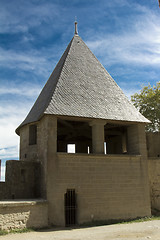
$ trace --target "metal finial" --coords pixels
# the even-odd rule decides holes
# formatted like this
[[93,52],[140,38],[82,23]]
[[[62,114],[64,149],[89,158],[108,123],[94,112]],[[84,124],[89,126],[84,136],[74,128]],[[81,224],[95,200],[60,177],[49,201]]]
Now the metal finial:
[[78,35],[77,25],[77,21],[75,19],[75,34]]

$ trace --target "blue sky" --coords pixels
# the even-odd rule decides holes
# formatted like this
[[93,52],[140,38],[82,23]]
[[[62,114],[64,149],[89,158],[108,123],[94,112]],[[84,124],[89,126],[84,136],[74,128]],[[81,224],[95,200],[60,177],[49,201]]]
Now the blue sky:
[[50,75],[61,56],[74,34],[74,21],[76,16],[78,23],[78,32],[81,37],[96,56],[123,90],[129,98],[131,94],[140,90],[143,85],[153,85],[160,80],[160,9],[158,5],[158,0],[77,0],[0,0],[0,157],[3,161],[3,173],[4,171],[4,164],[7,159],[18,159],[19,151],[19,138],[15,133],[16,127],[23,121]]

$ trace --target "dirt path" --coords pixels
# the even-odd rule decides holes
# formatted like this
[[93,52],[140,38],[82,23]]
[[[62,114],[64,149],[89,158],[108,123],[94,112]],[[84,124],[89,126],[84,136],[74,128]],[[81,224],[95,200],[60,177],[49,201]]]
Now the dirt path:
[[52,229],[43,231],[18,234],[11,234],[4,236],[0,236],[0,240],[129,240],[127,239],[136,240],[149,240],[147,239],[156,240],[160,240],[160,220],[154,220],[156,221],[144,222],[140,223],[122,224],[118,224],[107,226],[93,227],[89,228],[69,229],[61,230],[63,229]]

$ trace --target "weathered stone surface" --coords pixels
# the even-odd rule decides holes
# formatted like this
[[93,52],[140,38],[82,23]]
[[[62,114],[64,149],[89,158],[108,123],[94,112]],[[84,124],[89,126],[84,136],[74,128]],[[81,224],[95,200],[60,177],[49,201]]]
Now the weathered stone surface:
[[146,134],[147,143],[148,157],[160,158],[160,132],[149,132],[147,133]]
[[7,199],[25,199],[30,198],[28,199],[41,197],[40,192],[41,172],[40,163],[37,162],[23,161],[8,160],[6,163],[6,178],[5,182],[1,182],[0,185],[0,200]]
[[150,185],[150,190],[151,206],[154,212],[155,209],[156,210],[160,211],[160,158],[158,158],[150,157],[148,160],[149,179]]
[[140,156],[118,155],[100,155],[74,154],[58,153],[55,160],[56,164],[52,161],[52,170],[54,168],[53,179],[52,177],[50,184],[53,186],[48,189],[48,196],[50,204],[49,219],[52,224],[59,225],[65,224],[64,213],[64,195],[67,189],[75,189],[77,196],[77,222],[80,223],[92,221],[92,217],[95,220],[118,219],[124,219],[150,215],[150,204],[148,191],[148,187],[146,184],[146,179],[147,177],[145,169],[145,161]]
[[31,227],[40,228],[48,226],[48,205],[47,201],[43,200],[33,200],[31,201],[1,201],[0,204],[0,229],[2,230],[17,229],[27,228]]

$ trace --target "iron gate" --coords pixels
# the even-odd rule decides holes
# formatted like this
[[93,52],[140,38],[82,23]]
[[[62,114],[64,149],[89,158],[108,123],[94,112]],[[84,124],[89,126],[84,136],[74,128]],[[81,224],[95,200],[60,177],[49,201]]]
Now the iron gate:
[[76,223],[76,196],[75,189],[67,189],[67,192],[65,194],[65,225],[68,226],[75,225]]

